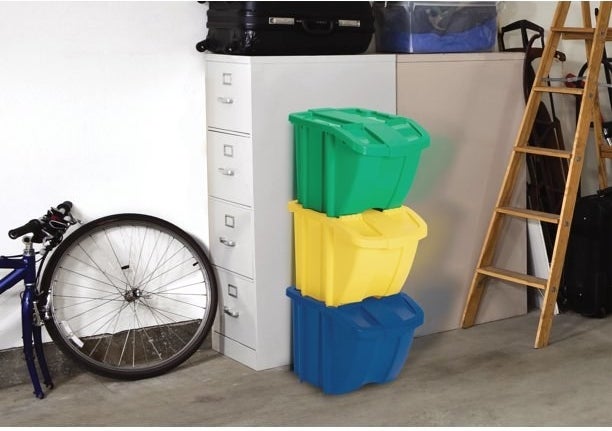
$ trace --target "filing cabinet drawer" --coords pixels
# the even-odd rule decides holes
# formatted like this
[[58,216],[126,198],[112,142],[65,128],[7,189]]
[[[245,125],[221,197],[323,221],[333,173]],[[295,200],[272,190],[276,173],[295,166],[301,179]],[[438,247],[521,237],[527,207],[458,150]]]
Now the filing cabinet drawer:
[[251,139],[230,134],[208,131],[207,135],[208,155],[208,177],[209,195],[248,206],[252,206],[252,154]]
[[241,277],[217,267],[215,268],[218,284],[219,294],[219,307],[218,316],[215,322],[215,330],[223,335],[249,347],[255,348],[256,335],[255,298],[255,286],[248,279]]
[[206,73],[206,88],[207,96],[206,100],[207,122],[209,127],[217,128],[250,134],[252,126],[251,119],[251,97],[250,66],[245,64],[229,64],[213,62],[207,62]]
[[209,197],[210,244],[211,256],[214,264],[247,277],[253,279],[253,256],[254,252],[253,241],[253,226],[252,211],[234,204]]

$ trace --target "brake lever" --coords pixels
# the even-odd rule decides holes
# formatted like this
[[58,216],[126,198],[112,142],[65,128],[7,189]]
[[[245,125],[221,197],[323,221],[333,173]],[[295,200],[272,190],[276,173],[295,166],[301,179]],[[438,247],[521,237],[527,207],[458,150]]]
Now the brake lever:
[[79,224],[80,226],[82,223],[82,221],[71,214],[69,214],[64,217],[70,219],[65,221],[71,225]]
[[50,250],[54,248],[61,242],[66,231],[73,225],[82,223],[82,222],[71,214],[72,213],[65,214],[52,206],[51,209],[47,211],[47,214],[40,218],[42,228],[41,231],[42,237],[38,238],[35,242],[43,243],[43,247],[47,250]]

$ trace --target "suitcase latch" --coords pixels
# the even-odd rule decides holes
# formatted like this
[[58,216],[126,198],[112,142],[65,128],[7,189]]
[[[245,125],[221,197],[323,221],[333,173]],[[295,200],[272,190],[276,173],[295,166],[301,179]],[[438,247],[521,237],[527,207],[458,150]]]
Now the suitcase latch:
[[269,17],[269,21],[268,19],[269,24],[282,25],[293,25],[295,24],[295,20],[294,18],[286,17]]
[[360,20],[345,20],[341,19],[339,20],[338,21],[338,25],[341,27],[360,27]]

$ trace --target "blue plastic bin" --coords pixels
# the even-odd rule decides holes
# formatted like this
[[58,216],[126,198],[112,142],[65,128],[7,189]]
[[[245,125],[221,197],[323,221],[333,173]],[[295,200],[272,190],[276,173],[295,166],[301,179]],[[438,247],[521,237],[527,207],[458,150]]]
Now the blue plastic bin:
[[404,293],[378,298],[371,297],[359,302],[335,307],[326,307],[324,303],[302,295],[293,287],[289,287],[286,292],[292,301],[293,367],[295,373],[300,379],[321,388],[325,394],[341,394],[353,391],[368,383],[384,383],[395,379],[404,365],[412,343],[414,330],[423,323],[424,318],[423,311],[416,302]]

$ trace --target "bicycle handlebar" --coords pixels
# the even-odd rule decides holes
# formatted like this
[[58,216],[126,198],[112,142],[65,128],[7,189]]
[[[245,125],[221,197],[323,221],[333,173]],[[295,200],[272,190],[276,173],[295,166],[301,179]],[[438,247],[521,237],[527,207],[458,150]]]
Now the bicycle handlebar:
[[63,202],[57,206],[57,210],[61,212],[62,214],[67,215],[71,210],[73,205],[72,202],[68,201],[65,201]]
[[74,224],[74,219],[69,215],[73,205],[71,201],[64,201],[55,207],[50,209],[45,216],[38,219],[33,219],[22,226],[9,230],[8,235],[11,239],[15,239],[26,234],[30,233],[34,234],[33,242],[41,242],[44,237],[61,237],[70,224]]
[[14,229],[8,231],[8,235],[11,239],[15,239],[28,233],[32,233],[40,228],[41,224],[42,224],[40,220],[36,219],[33,219],[24,225]]

